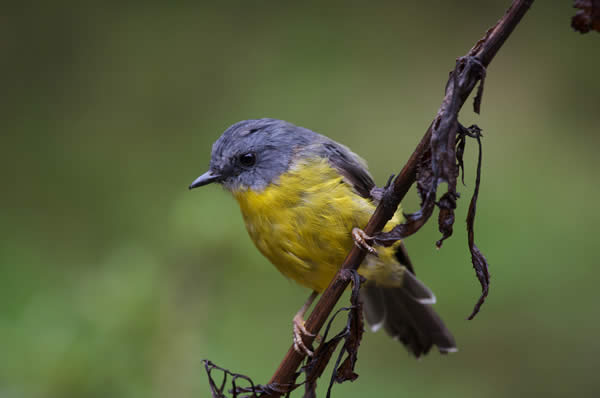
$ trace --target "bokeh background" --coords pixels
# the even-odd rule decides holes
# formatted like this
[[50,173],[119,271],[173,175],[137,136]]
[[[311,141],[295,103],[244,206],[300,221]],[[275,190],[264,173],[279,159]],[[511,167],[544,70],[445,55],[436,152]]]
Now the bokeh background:
[[[448,73],[454,63],[503,13],[509,1],[413,2],[223,2],[208,4],[200,2],[125,2],[118,5],[53,2],[4,6],[0,23],[0,103],[2,191],[0,205],[0,397],[209,397],[208,383],[201,361],[204,357],[262,383],[268,380],[291,342],[291,319],[309,292],[282,277],[255,249],[247,235],[234,199],[216,185],[189,193],[186,186],[208,167],[210,145],[228,125],[245,118],[274,117],[288,120],[342,141],[367,159],[379,185],[403,165],[438,109]],[[334,396],[487,397],[588,397],[600,395],[600,321],[596,288],[600,277],[598,245],[600,86],[600,34],[578,35],[570,29],[571,3],[537,1],[489,68],[481,117],[466,106],[460,118],[464,125],[478,123],[484,130],[484,169],[476,224],[477,242],[491,263],[492,281],[490,297],[475,321],[465,320],[480,293],[467,250],[464,218],[473,186],[477,145],[469,143],[466,181],[458,211],[455,236],[438,251],[433,247],[438,235],[434,221],[407,242],[419,276],[438,293],[437,308],[455,335],[461,351],[446,357],[434,352],[419,362],[383,333],[367,333],[360,349],[357,382],[336,386]],[[415,194],[404,205],[408,211],[418,208]]]

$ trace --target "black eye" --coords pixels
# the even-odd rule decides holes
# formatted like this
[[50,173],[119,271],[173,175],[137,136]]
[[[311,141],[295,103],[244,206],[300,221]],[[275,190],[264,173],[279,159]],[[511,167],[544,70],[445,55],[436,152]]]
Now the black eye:
[[239,156],[239,160],[241,165],[247,167],[253,166],[254,165],[256,161],[256,157],[254,153],[248,152],[250,153],[246,153]]

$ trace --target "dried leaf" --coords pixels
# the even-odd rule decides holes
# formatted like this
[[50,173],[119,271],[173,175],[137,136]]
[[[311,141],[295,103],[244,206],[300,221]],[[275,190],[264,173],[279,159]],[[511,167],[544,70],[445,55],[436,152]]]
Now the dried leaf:
[[[438,221],[442,238],[436,242],[437,248],[441,247],[442,242],[452,234],[454,219],[454,211],[458,194],[456,190],[457,177],[459,173],[459,166],[457,162],[457,136],[459,132],[458,113],[461,103],[458,93],[467,86],[475,83],[469,77],[474,73],[478,80],[485,74],[485,69],[478,60],[472,57],[463,57],[458,60],[446,87],[446,95],[442,106],[431,128],[432,132],[430,145],[429,149],[420,160],[417,175],[417,188],[421,201],[421,209],[417,212],[405,216],[405,222],[396,226],[390,231],[376,235],[374,241],[380,244],[389,245],[398,240],[403,239],[417,232],[428,220],[433,212],[438,184],[447,183],[448,189],[437,204],[440,208],[440,213]],[[462,151],[458,162],[462,164]],[[482,98],[478,98],[476,105],[480,103]],[[480,97],[482,92],[480,85]]]
[[364,332],[364,325],[362,303],[359,299],[358,288],[352,295],[352,307],[349,318],[349,332],[342,350],[349,354],[348,355],[336,372],[335,378],[338,383],[341,383],[348,380],[353,381],[359,376],[353,371],[357,360],[358,349]]
[[[364,322],[363,317],[362,304],[359,297],[360,285],[364,279],[354,270],[343,270],[346,278],[352,278],[353,284],[351,296],[351,306],[346,327],[338,336],[345,339],[345,343],[335,363],[326,398],[330,397],[334,382],[341,383],[348,380],[353,381],[359,376],[353,371],[356,363],[358,351],[364,330]],[[340,367],[340,363],[345,353],[347,356]]]
[[475,113],[480,114],[481,104],[483,94],[485,79],[486,74],[486,70],[482,65],[481,67],[483,72],[481,78],[476,95],[474,98],[474,105],[473,103],[474,111]]
[[462,184],[465,185],[464,178],[464,164],[463,159],[466,142],[466,135],[464,134],[460,134],[457,141],[456,153],[457,165],[458,165],[461,177]]
[[300,371],[306,373],[306,378],[307,388],[311,388],[315,381],[320,378],[336,348],[341,339],[335,337],[330,340],[326,340],[328,331],[335,317],[341,312],[347,310],[345,307],[335,312],[330,319],[323,338],[323,343],[321,343],[315,352],[315,354]]
[[[228,378],[231,377],[231,388],[228,392],[232,395],[233,398],[258,398],[258,394],[270,394],[278,390],[269,386],[255,385],[249,377],[244,375],[231,372],[228,370],[220,367],[208,360],[203,360],[208,377],[210,390],[213,398],[228,398],[225,394],[225,390]],[[214,379],[212,373],[215,370],[223,373],[223,378],[219,387]],[[238,387],[236,382],[240,379],[249,384],[249,387]]]
[[572,19],[571,24],[573,29],[583,34],[593,30],[600,32],[600,0],[574,0],[574,8],[580,9]]
[[[435,176],[433,190],[434,192],[437,188],[437,183],[446,182],[448,187],[447,192],[444,193],[437,204],[440,209],[438,220],[438,224],[439,230],[442,234],[442,238],[436,242],[436,247],[441,248],[443,241],[452,235],[454,220],[454,211],[456,208],[456,201],[459,196],[456,190],[457,178],[459,171],[456,159],[456,141],[459,124],[457,118],[459,106],[457,102],[457,90],[454,90],[450,103],[446,109],[452,113],[433,130],[432,139],[432,168]],[[453,72],[454,88],[458,80],[458,69]]]
[[480,129],[476,126],[472,126],[468,129],[475,137],[478,143],[479,150],[475,188],[470,204],[467,217],[467,221],[468,243],[471,254],[472,263],[482,288],[482,293],[473,310],[468,319],[471,320],[478,313],[488,294],[489,289],[490,277],[487,261],[474,242],[474,223],[476,212],[476,206],[478,198],[481,174],[482,150]]
[[[440,122],[435,124],[431,147],[422,157],[417,170],[417,189],[421,202],[421,209],[414,213],[405,215],[405,222],[396,226],[390,231],[376,235],[374,241],[379,244],[388,245],[405,238],[415,233],[426,223],[433,213],[436,203],[440,208],[439,224],[443,237],[437,243],[439,248],[442,241],[451,235],[454,218],[453,213],[456,206],[456,199],[458,195],[456,191],[456,180],[458,173],[458,167],[456,161],[456,133],[452,134],[450,138],[444,134],[435,134],[446,125]],[[437,204],[435,201],[437,186],[441,182],[447,182],[448,190]]]
[[336,382],[341,383],[345,381],[353,381],[358,378],[358,374],[354,373],[354,368],[356,360],[351,357],[352,356],[347,356],[338,369],[336,373],[335,380]]
[[[324,332],[322,340],[314,355],[300,371],[306,374],[304,398],[312,398],[316,392],[316,380],[321,377],[339,343],[344,340],[344,344],[336,360],[328,389],[328,397],[335,382],[341,383],[347,380],[355,380],[358,376],[354,371],[358,350],[364,329],[362,305],[359,299],[360,284],[365,280],[354,270],[342,270],[342,277],[352,279],[351,307],[339,308],[329,320]],[[333,322],[341,312],[348,312],[348,319],[344,329],[330,339],[327,339]],[[346,358],[342,361],[345,354]]]
[[[440,209],[438,220],[438,226],[443,237],[435,243],[439,249],[444,240],[452,235],[455,216],[456,202],[460,195],[456,190],[456,180],[460,170],[464,168],[463,159],[466,137],[476,138],[479,146],[479,155],[477,167],[476,186],[470,205],[467,220],[468,241],[471,259],[477,277],[482,287],[482,293],[469,319],[473,319],[488,295],[490,278],[487,261],[474,242],[474,223],[481,176],[481,129],[475,125],[466,128],[457,123],[458,127],[454,142],[450,139],[437,141],[438,151],[454,153],[453,169],[449,164],[437,168],[447,175],[448,190],[435,204],[435,182],[440,180],[433,171],[431,149],[424,154],[419,164],[417,174],[417,190],[421,200],[421,209],[414,213],[405,215],[405,222],[394,227],[391,231],[379,234],[374,237],[374,241],[379,244],[388,245],[405,238],[415,233],[424,225],[431,215],[436,204]],[[448,150],[450,144],[455,150]],[[446,161],[444,157],[437,158]],[[446,146],[440,143],[447,142]]]
[[453,225],[455,220],[454,211],[456,208],[456,201],[460,195],[457,192],[447,191],[440,199],[437,204],[440,210],[439,212],[438,221],[439,230],[443,236],[435,243],[438,249],[442,247],[443,241],[451,236],[453,232]]
[[421,209],[426,199],[427,194],[431,191],[434,184],[434,179],[431,162],[431,148],[429,148],[423,155],[421,158],[417,168],[417,177],[416,175],[417,190],[419,197],[421,201]]

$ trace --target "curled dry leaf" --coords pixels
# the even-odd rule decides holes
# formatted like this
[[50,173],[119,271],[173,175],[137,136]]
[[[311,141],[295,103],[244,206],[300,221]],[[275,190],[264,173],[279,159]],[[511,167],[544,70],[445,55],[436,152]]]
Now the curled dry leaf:
[[451,236],[453,232],[453,225],[455,220],[454,213],[456,206],[456,202],[460,195],[454,191],[450,190],[444,194],[437,203],[439,209],[438,224],[439,230],[443,236],[436,243],[436,248],[441,248],[443,241]]
[[[472,319],[479,311],[488,294],[490,277],[488,267],[488,262],[474,242],[474,224],[481,177],[482,150],[481,145],[481,129],[474,125],[468,128],[457,123],[458,127],[454,135],[455,139],[439,139],[436,143],[436,149],[432,146],[422,157],[417,170],[417,191],[421,200],[421,209],[414,213],[405,215],[405,221],[395,227],[390,231],[376,235],[374,241],[379,244],[390,245],[415,233],[425,224],[432,214],[436,204],[439,208],[438,227],[443,236],[436,243],[437,248],[441,248],[443,241],[452,235],[455,216],[456,203],[460,195],[456,190],[458,173],[462,170],[463,182],[464,184],[464,168],[463,159],[466,137],[474,138],[478,141],[479,151],[475,188],[470,204],[467,219],[468,244],[472,263],[482,288],[482,293],[468,319]],[[444,174],[444,178],[436,175],[433,170],[433,155],[436,151],[441,152],[452,153],[454,157],[450,166],[447,157],[438,156],[438,174]],[[440,180],[448,183],[448,191],[442,195],[439,201],[435,203],[435,193]],[[443,167],[439,166],[442,161],[447,162]]]
[[[477,138],[480,150],[478,165],[476,188],[471,202],[467,224],[472,262],[483,291],[482,295],[478,301],[470,319],[478,312],[486,297],[489,289],[489,274],[486,260],[474,243],[473,225],[480,181],[481,155],[480,129],[476,126],[467,129],[458,122],[458,113],[467,96],[479,81],[479,86],[474,102],[474,111],[479,113],[481,104],[486,68],[476,56],[466,56],[458,59],[447,83],[445,96],[439,111],[431,127],[431,136],[429,147],[422,155],[417,168],[417,189],[421,202],[421,209],[414,213],[405,215],[405,221],[388,232],[379,233],[373,238],[376,243],[390,245],[415,233],[425,224],[432,215],[435,205],[439,206],[438,228],[442,236],[435,244],[440,249],[444,241],[452,235],[455,216],[456,202],[460,195],[457,191],[457,178],[461,171],[464,179],[464,167],[463,158],[466,136]],[[447,183],[447,190],[436,203],[438,185]]]
[[[212,362],[208,360],[203,360],[206,372],[208,377],[212,398],[226,398],[225,392],[231,393],[233,398],[257,398],[261,394],[271,394],[274,390],[268,386],[257,385],[247,376],[229,371],[216,365]],[[222,379],[220,384],[215,381],[213,373],[215,371],[222,373]],[[246,387],[241,387],[237,386],[237,380],[241,380],[249,385]],[[227,391],[227,383],[229,377],[232,379],[230,380],[231,388]]]
[[572,18],[571,25],[573,29],[583,34],[593,30],[600,32],[600,0],[574,0],[574,8],[578,8],[580,10]]
[[486,258],[481,252],[474,242],[474,224],[480,184],[482,155],[481,135],[480,130],[477,126],[471,126],[468,130],[477,141],[479,150],[478,157],[476,180],[474,192],[470,204],[467,216],[467,221],[468,243],[471,254],[471,260],[477,276],[482,288],[482,293],[473,310],[468,319],[473,319],[480,309],[488,294],[490,281],[489,266]]
[[[331,391],[334,383],[341,383],[348,380],[353,381],[359,376],[354,372],[358,351],[364,330],[364,324],[362,306],[359,297],[360,285],[364,279],[354,270],[344,270],[344,277],[352,280],[353,286],[351,296],[351,307],[339,309],[330,319],[325,330],[323,340],[317,349],[314,355],[301,371],[306,373],[306,391],[304,397],[310,397],[315,396],[316,380],[321,376],[327,365],[333,353],[340,342],[344,340],[344,344],[336,360],[327,393],[327,397],[330,397]],[[333,321],[338,314],[346,310],[348,313],[347,323],[344,329],[329,340],[327,338]]]

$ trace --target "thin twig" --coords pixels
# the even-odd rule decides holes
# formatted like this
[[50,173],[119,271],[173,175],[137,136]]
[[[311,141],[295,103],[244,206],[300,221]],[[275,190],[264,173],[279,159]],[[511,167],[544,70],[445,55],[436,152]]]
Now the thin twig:
[[[392,186],[386,192],[364,230],[371,237],[380,232],[394,214],[398,206],[416,179],[417,166],[422,156],[430,146],[433,121],[408,161],[394,181]],[[500,48],[512,32],[532,4],[534,0],[515,0],[505,14],[496,25],[487,31],[485,36],[477,42],[466,56],[475,58],[483,67],[487,67]],[[340,271],[324,292],[307,320],[305,325],[308,331],[316,335],[324,324],[349,283],[347,278],[340,277]],[[305,356],[297,352],[291,346],[271,379],[269,384],[274,384],[283,389],[287,385],[293,386],[297,371]],[[438,115],[442,114],[453,95],[458,95],[458,108],[453,110],[456,115],[481,77],[480,73],[466,76],[470,84],[461,84],[461,92],[455,93],[453,87],[449,87],[441,106]],[[347,256],[341,268],[356,270],[365,258],[365,252],[354,246]],[[260,395],[274,397],[281,396],[284,392],[273,392]],[[314,338],[307,335],[306,343],[311,344]]]

